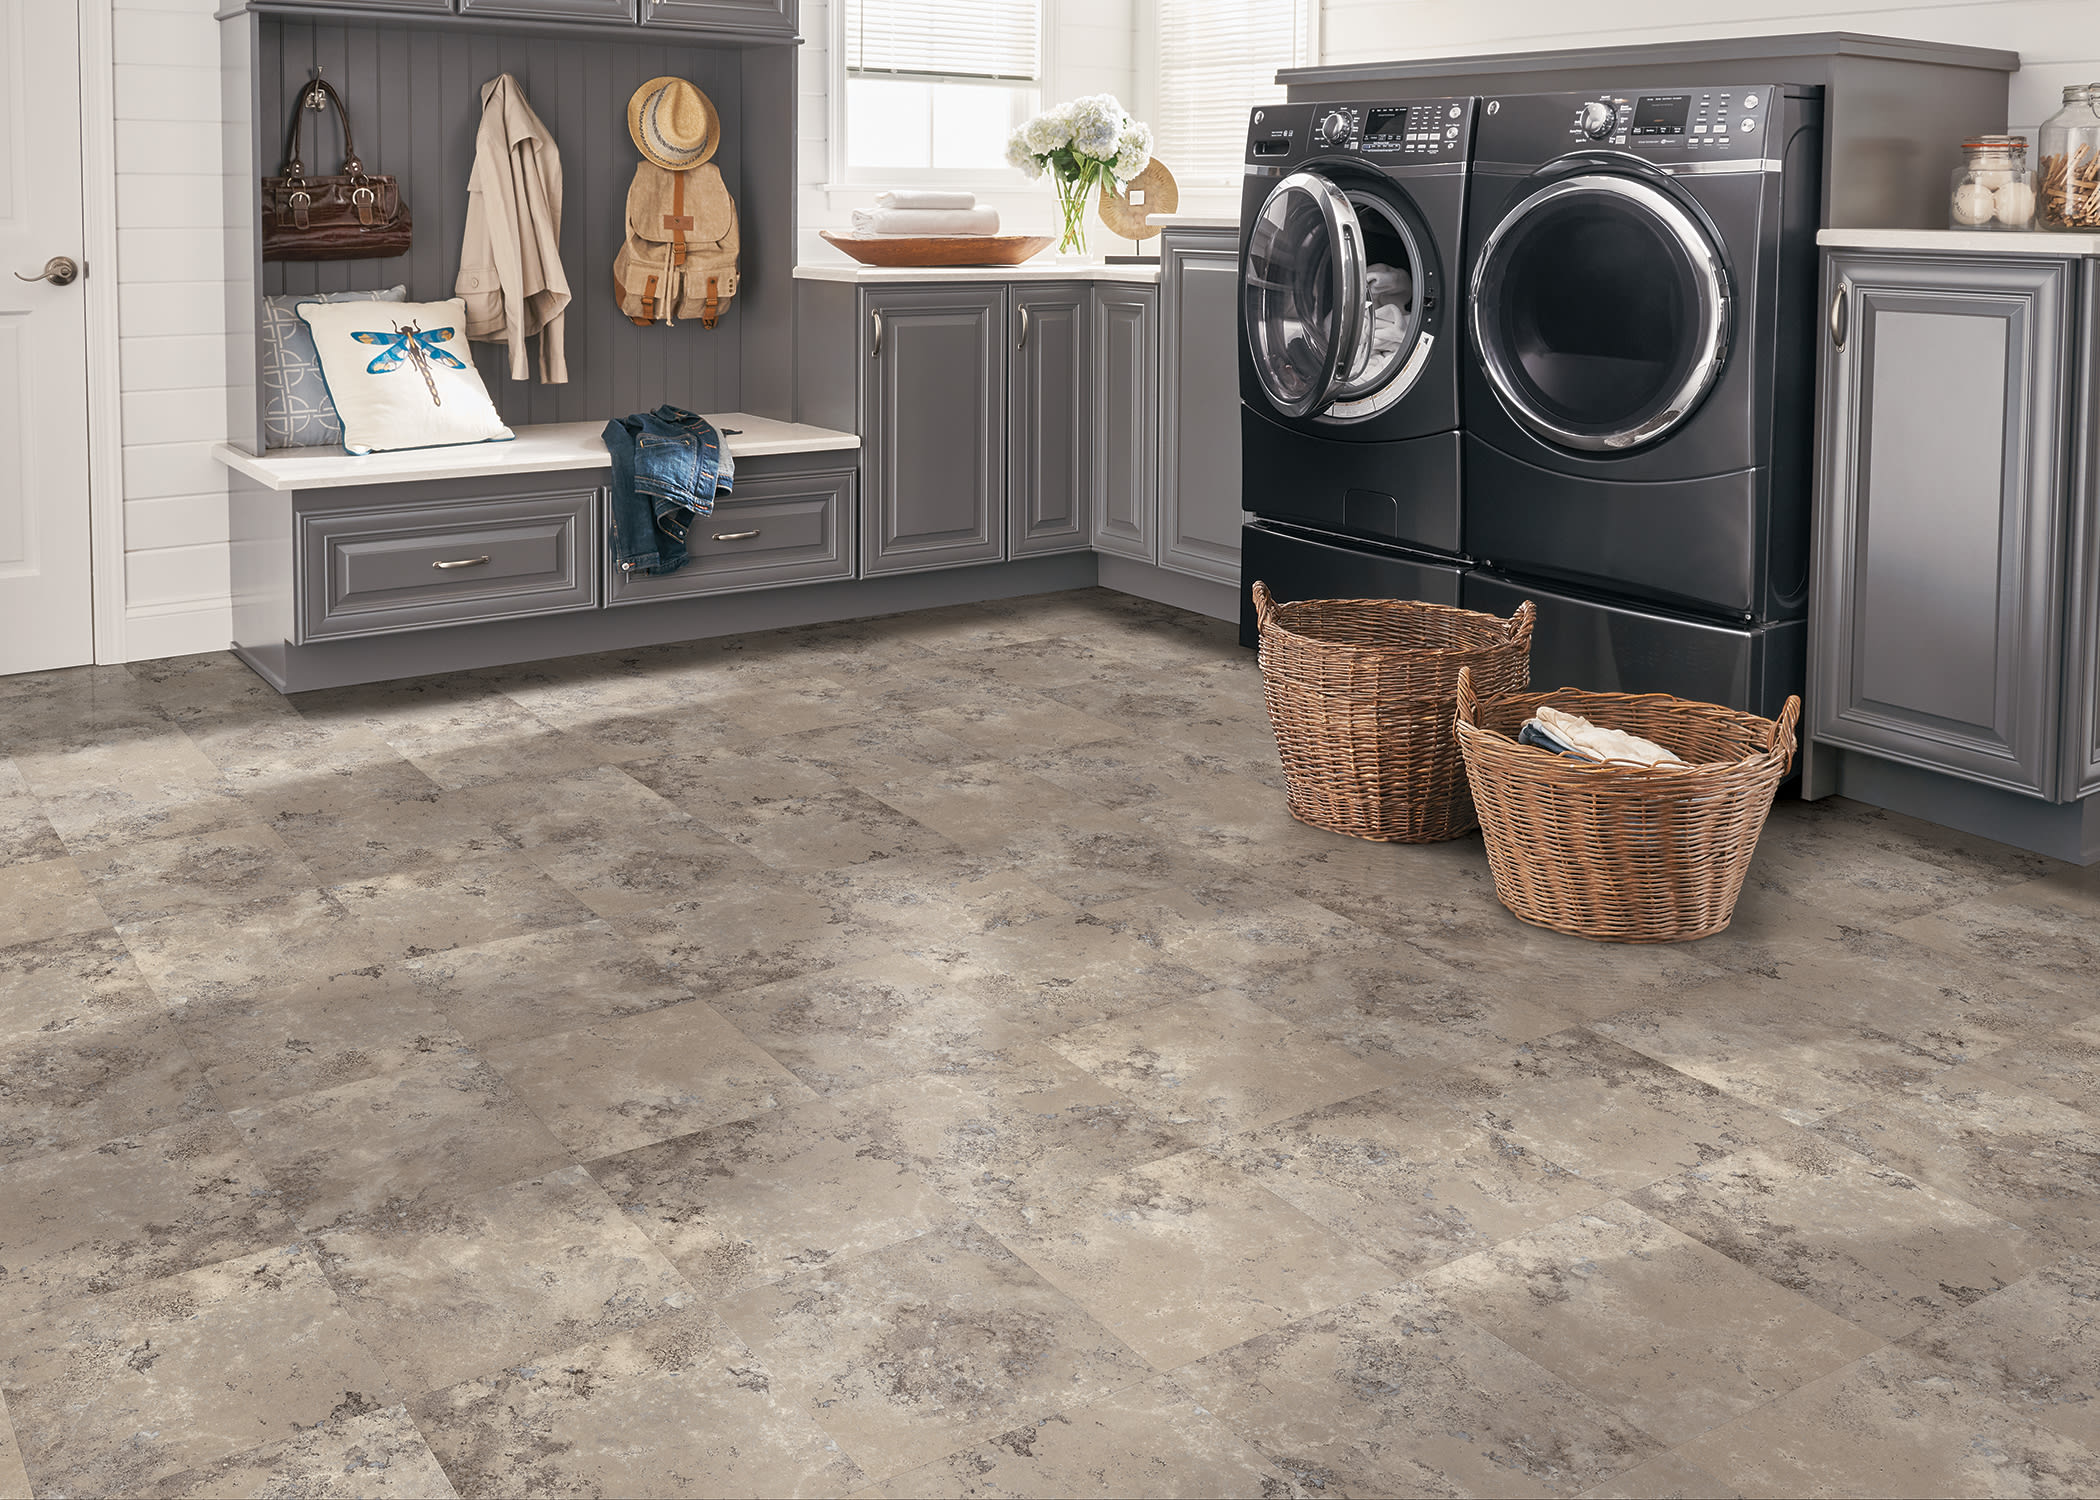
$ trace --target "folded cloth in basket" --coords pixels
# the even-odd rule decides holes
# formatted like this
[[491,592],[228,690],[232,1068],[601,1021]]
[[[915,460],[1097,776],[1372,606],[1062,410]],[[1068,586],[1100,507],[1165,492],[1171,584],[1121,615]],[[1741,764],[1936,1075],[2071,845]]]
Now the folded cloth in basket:
[[878,194],[875,201],[877,210],[967,210],[976,207],[975,193],[937,190],[894,190]]
[[874,211],[856,210],[853,214],[853,229],[858,234],[925,236],[975,235],[996,235],[999,231],[999,218],[996,209],[981,206],[967,209],[878,209]]
[[[1535,737],[1528,737],[1520,730],[1519,741],[1596,761],[1612,760],[1649,766],[1685,764],[1677,755],[1652,741],[1621,731],[1598,726],[1581,717],[1541,704],[1522,730],[1534,732]],[[1541,738],[1552,743],[1539,744]]]

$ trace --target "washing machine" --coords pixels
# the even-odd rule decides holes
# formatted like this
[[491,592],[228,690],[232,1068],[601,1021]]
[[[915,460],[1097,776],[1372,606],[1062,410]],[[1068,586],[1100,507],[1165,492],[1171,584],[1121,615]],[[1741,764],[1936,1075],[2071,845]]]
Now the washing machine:
[[1669,691],[1772,714],[1804,677],[1812,473],[1816,233],[1820,213],[1821,89],[1753,82],[1747,85],[1592,90],[1483,99],[1469,184],[1466,312],[1463,549],[1479,562],[1463,591],[1469,607],[1496,608],[1528,596],[1540,604],[1532,680],[1614,691]]
[[1473,96],[1269,105],[1250,113],[1241,222],[1240,366],[1243,506],[1253,517],[1243,530],[1243,641],[1255,643],[1250,584],[1260,578],[1282,599],[1373,595],[1459,602],[1462,553],[1460,400],[1466,176],[1478,106]]

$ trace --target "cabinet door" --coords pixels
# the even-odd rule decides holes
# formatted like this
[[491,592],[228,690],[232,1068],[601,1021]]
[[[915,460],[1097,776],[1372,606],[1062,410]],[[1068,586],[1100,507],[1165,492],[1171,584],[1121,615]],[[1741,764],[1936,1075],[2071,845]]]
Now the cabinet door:
[[797,22],[797,0],[641,0],[641,18],[644,24],[680,29],[761,32],[795,35]]
[[350,5],[358,9],[395,11],[452,13],[455,8],[453,0],[278,0],[281,4],[324,6],[337,9]]
[[1158,288],[1102,282],[1095,288],[1092,350],[1094,369],[1092,450],[1090,455],[1094,549],[1150,563],[1157,558]]
[[629,22],[635,19],[636,0],[458,0],[460,13],[491,17]]
[[1170,231],[1163,255],[1162,295],[1161,496],[1160,566],[1237,585],[1240,577],[1241,496],[1239,400],[1236,339],[1239,274],[1236,233],[1226,232],[1197,243],[1182,241]]
[[1013,348],[1009,357],[1008,488],[1010,551],[1016,556],[1089,549],[1086,454],[1089,298],[1085,283],[1010,288]]
[[869,290],[863,298],[861,421],[864,483],[862,573],[897,573],[1001,560],[1005,554],[1005,287],[979,284],[964,287]]
[[1815,593],[1812,605],[1812,696],[1817,740],[2053,799],[2059,756],[2071,261],[1837,251],[1826,260]]
[[2073,464],[2069,528],[2072,571],[2066,660],[2066,757],[2062,779],[2062,797],[2069,801],[2100,791],[2100,260],[2086,258],[2079,263],[2081,289],[2073,425]]

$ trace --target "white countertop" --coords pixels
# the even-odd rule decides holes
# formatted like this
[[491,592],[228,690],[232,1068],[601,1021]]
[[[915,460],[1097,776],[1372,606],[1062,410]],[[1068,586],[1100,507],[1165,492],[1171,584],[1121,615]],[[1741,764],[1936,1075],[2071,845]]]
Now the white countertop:
[[[213,457],[273,490],[285,491],[538,472],[599,469],[609,466],[602,421],[519,426],[514,441],[351,455],[337,448],[276,449],[257,456],[226,443],[214,446]],[[850,433],[736,412],[704,415],[724,435],[730,454],[738,459],[780,454],[858,450],[861,439]]]
[[1841,228],[1820,230],[1816,241],[1823,247],[2005,255],[2100,256],[2100,234],[2042,231],[1995,231]]
[[937,267],[873,267],[841,257],[837,260],[816,260],[796,265],[793,275],[798,279],[862,284],[1075,281],[1156,283],[1160,275],[1159,265],[1109,265],[1096,261],[1064,263],[1047,254],[1015,266]]

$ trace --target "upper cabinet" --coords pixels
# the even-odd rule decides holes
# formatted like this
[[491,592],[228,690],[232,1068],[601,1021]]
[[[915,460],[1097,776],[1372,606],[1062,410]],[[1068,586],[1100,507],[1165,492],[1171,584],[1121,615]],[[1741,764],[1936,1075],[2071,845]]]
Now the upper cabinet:
[[798,0],[251,0],[250,9],[285,12],[313,9],[339,13],[367,13],[377,18],[403,13],[456,15],[464,19],[557,22],[630,27],[637,25],[753,41],[786,40],[796,36]]
[[504,18],[632,22],[635,18],[635,0],[457,0],[460,14]]
[[797,22],[797,0],[640,0],[643,24],[675,28],[776,33],[793,36]]

